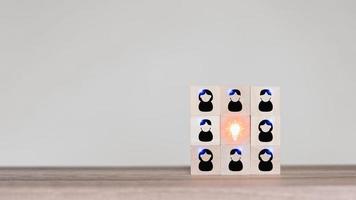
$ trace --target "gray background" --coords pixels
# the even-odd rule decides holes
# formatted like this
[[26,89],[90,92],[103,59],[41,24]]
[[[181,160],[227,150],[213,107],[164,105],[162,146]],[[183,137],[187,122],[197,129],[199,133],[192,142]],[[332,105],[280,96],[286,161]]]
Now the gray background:
[[356,164],[355,139],[355,101],[356,5],[355,1],[331,1],[319,0],[297,1],[177,1],[154,0],[150,1],[0,1],[0,166],[47,166],[118,165],[122,166],[139,165],[186,165],[190,163],[189,150],[189,86],[196,84],[222,85],[229,84],[270,85],[281,87],[282,94],[282,164]]

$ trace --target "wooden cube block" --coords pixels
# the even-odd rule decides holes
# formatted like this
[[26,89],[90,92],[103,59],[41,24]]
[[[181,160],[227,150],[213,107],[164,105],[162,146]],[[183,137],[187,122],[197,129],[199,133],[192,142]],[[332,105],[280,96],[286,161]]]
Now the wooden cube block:
[[250,144],[250,116],[248,115],[225,115],[221,117],[221,121],[220,140],[222,145],[227,144],[238,144],[243,145]]
[[220,152],[221,160],[221,174],[224,175],[244,175],[249,174],[250,170],[250,145],[222,145],[221,148],[221,154]]
[[280,147],[278,146],[251,146],[251,174],[257,174],[262,175],[267,174],[265,175],[272,174],[270,175],[276,174],[280,174],[280,151],[279,153]]
[[191,144],[194,145],[219,145],[220,143],[220,116],[192,116],[191,119],[190,131],[191,133]]
[[219,175],[221,171],[220,170],[220,146],[218,145],[195,146],[194,146],[195,145],[191,146],[191,174],[194,175]]
[[191,101],[190,99],[191,107],[191,115],[205,115],[203,116],[212,115],[220,115],[220,88],[216,86],[192,86],[191,88],[190,95]]
[[253,116],[266,115],[266,114],[271,115],[279,115],[280,113],[280,91],[279,87],[251,87],[251,115]]
[[229,87],[222,87],[221,90],[221,96],[220,94],[221,100],[221,113],[222,115],[233,114],[237,114],[250,115],[250,87],[248,86],[231,86]]
[[251,116],[251,144],[252,146],[261,145],[280,145],[280,118],[279,116],[275,116],[271,115],[273,116]]

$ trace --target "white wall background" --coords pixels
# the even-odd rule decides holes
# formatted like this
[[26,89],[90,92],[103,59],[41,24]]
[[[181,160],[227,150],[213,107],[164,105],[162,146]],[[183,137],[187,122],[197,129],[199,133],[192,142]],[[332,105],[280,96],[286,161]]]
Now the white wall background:
[[282,86],[282,164],[356,164],[355,96],[356,80],[356,2],[351,0],[316,0],[294,1],[277,0],[265,1],[178,1],[153,0],[149,1],[81,1],[75,0],[59,1],[21,1],[1,0],[0,5],[0,166],[61,166],[106,165],[110,166],[151,165],[188,165],[190,161],[189,152],[189,84],[241,84]]

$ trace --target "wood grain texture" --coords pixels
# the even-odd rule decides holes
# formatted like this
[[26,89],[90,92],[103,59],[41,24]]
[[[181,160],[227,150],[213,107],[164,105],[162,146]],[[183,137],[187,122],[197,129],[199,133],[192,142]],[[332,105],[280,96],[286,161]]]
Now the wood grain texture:
[[356,199],[356,166],[283,166],[281,176],[190,176],[189,167],[165,167],[125,168],[0,168],[0,199],[87,199],[180,199],[264,199],[334,199]]

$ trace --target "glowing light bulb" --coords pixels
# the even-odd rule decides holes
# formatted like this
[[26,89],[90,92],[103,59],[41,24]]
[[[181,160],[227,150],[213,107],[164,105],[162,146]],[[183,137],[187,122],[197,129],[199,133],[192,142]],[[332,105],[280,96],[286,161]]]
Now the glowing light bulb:
[[238,123],[234,123],[232,124],[231,124],[230,128],[230,132],[234,141],[236,141],[240,133],[240,131],[241,129],[239,124]]

